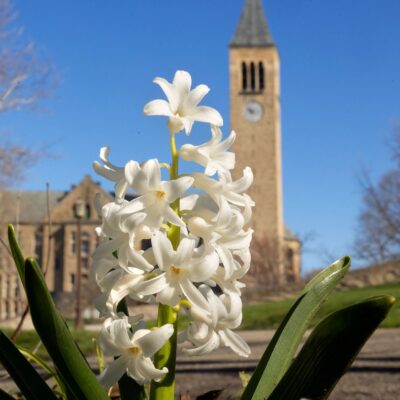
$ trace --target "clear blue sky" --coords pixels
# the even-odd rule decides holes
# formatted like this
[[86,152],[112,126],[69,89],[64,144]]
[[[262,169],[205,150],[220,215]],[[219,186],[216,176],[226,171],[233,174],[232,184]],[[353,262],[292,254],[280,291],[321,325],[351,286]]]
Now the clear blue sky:
[[[206,103],[219,109],[224,118],[227,132],[229,125],[228,71],[228,45],[239,19],[243,0],[206,0],[198,1],[176,0],[121,0],[117,1],[47,0],[30,1],[16,0],[20,23],[26,28],[26,32],[55,63],[62,77],[61,84],[40,112],[28,112],[3,115],[0,128],[11,133],[13,140],[35,147],[45,143],[57,157],[44,159],[28,173],[28,180],[18,187],[27,190],[43,190],[48,180],[54,190],[67,189],[91,171],[91,161],[97,158],[99,148],[104,145],[112,146],[112,159],[119,165],[130,159],[144,160],[152,156],[166,160],[168,148],[164,119],[143,117],[142,106],[149,100],[161,97],[161,90],[151,82],[156,75],[171,79],[175,70],[185,69],[191,72],[195,83],[205,83],[211,87]],[[390,156],[385,142],[400,119],[400,0],[342,0],[328,1],[306,0],[264,0],[264,8],[281,56],[284,208],[285,222],[299,235],[315,232],[315,240],[307,245],[313,251],[304,253],[303,266],[307,270],[322,266],[326,260],[323,248],[336,255],[351,254],[357,214],[360,208],[360,194],[357,178],[362,167],[369,169],[375,178],[390,167]],[[197,143],[205,140],[206,136],[195,129],[191,138]]]

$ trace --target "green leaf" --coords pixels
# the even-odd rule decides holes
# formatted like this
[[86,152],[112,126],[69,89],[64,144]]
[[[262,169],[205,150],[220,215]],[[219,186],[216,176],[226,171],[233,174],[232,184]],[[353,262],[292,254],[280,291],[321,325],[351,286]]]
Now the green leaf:
[[55,370],[48,365],[42,358],[28,350],[22,347],[18,346],[17,347],[21,353],[27,360],[32,362],[41,367],[44,371],[48,373],[48,376],[54,378],[58,387],[58,391],[62,393],[62,397],[65,398],[64,387],[63,383]]
[[0,388],[0,400],[15,400],[15,398],[10,395],[6,392]]
[[243,393],[241,399],[246,400],[263,400],[272,392],[290,365],[303,336],[313,318],[322,304],[333,290],[337,284],[344,276],[350,267],[350,257],[343,257],[322,271],[306,286],[289,311],[280,325],[264,353],[257,367]]
[[71,393],[79,400],[94,400],[109,399],[104,390],[100,385],[91,369],[74,340],[65,322],[56,309],[50,294],[47,288],[40,268],[34,260],[27,258],[25,265],[25,272],[26,292],[31,311],[31,315],[34,326],[54,364],[62,380],[68,388]]
[[33,367],[19,351],[5,334],[0,331],[0,360],[3,365],[26,398],[33,400],[53,399],[58,400],[51,390],[45,382]]
[[335,312],[323,320],[314,330],[304,345],[302,349],[274,391],[267,400],[296,400],[303,398],[314,400],[322,400],[327,398],[340,378],[351,365],[364,344],[387,315],[395,300],[393,296],[378,296]]
[[25,258],[18,244],[13,226],[12,224],[8,225],[8,238],[10,247],[16,267],[23,285],[25,288]]

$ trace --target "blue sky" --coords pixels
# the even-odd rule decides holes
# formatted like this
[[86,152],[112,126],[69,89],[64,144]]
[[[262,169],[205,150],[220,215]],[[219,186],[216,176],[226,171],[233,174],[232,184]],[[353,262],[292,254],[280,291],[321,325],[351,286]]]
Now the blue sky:
[[[119,165],[130,159],[143,160],[156,157],[165,161],[168,157],[168,143],[164,119],[143,117],[142,108],[147,101],[163,96],[152,80],[156,75],[171,79],[176,69],[185,69],[191,72],[195,84],[205,83],[212,89],[205,102],[219,109],[224,118],[226,132],[229,126],[228,45],[239,19],[243,0],[162,1],[48,0],[28,1],[16,0],[20,24],[25,27],[26,33],[56,65],[62,79],[53,96],[43,104],[39,111],[3,114],[0,129],[9,133],[12,140],[37,148],[45,144],[56,157],[44,159],[28,173],[28,179],[16,187],[26,190],[43,190],[47,181],[55,191],[67,189],[91,171],[91,161],[97,158],[99,148],[104,145],[112,146],[111,158]],[[264,6],[272,33],[278,46],[281,58],[284,210],[285,221],[300,237],[312,232],[316,238],[306,246],[310,249],[303,256],[304,270],[320,267],[327,261],[326,252],[338,256],[353,253],[353,241],[360,204],[360,192],[357,179],[362,168],[366,168],[376,178],[391,166],[390,155],[385,143],[400,120],[400,2],[396,0],[340,0],[332,1],[300,0],[264,0]],[[195,129],[190,139],[197,144],[207,139],[208,132],[203,129]]]

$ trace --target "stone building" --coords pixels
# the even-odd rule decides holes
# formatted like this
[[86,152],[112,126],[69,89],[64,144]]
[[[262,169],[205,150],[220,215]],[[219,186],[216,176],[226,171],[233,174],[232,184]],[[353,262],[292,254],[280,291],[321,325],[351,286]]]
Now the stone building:
[[255,231],[253,253],[260,252],[258,261],[252,270],[257,276],[257,281],[273,283],[298,280],[300,276],[300,258],[301,245],[299,239],[284,225],[283,216],[281,142],[280,91],[280,62],[278,50],[268,27],[260,0],[245,0],[239,23],[229,47],[230,105],[231,128],[237,132],[237,138],[233,148],[236,153],[236,177],[240,176],[244,167],[250,165],[254,174],[254,182],[249,193],[256,203],[254,211],[252,226]]
[[[50,192],[48,198],[46,192],[2,192],[1,197],[1,211],[2,219],[5,223],[1,225],[1,238],[7,243],[7,223],[13,223],[18,239],[25,255],[35,257],[46,272],[46,281],[49,289],[58,303],[63,301],[63,308],[68,308],[68,302],[73,305],[73,293],[76,280],[77,260],[77,238],[78,220],[76,214],[77,204],[84,202],[84,214],[81,220],[81,260],[83,285],[88,281],[90,262],[90,258],[97,244],[97,239],[94,228],[99,225],[100,221],[93,206],[93,200],[96,193],[100,193],[107,202],[113,198],[87,175],[78,185],[74,186],[67,192]],[[11,319],[18,315],[22,312],[24,301],[18,275],[12,260],[3,245],[0,249],[0,320]],[[48,224],[50,214],[51,228]],[[83,296],[91,294],[86,291]]]

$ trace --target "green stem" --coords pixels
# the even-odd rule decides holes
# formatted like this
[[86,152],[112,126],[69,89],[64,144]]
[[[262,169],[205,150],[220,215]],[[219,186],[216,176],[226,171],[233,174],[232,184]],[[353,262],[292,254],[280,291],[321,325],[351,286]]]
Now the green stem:
[[[177,334],[178,314],[179,306],[173,307],[161,304],[159,304],[158,311],[157,326],[160,327],[168,323],[173,324],[174,329],[174,333],[166,343],[156,354],[154,360],[154,364],[156,368],[161,369],[164,367],[168,367],[168,373],[158,382],[152,381],[150,391],[150,400],[174,400],[175,382],[176,354],[177,344]],[[176,148],[174,133],[170,133],[170,143],[172,159],[172,163],[170,169],[170,180],[178,179],[178,165],[179,157]],[[180,241],[180,228],[174,225],[170,225],[167,236],[176,250]],[[171,207],[178,215],[180,210],[179,205],[179,198],[171,204]]]

